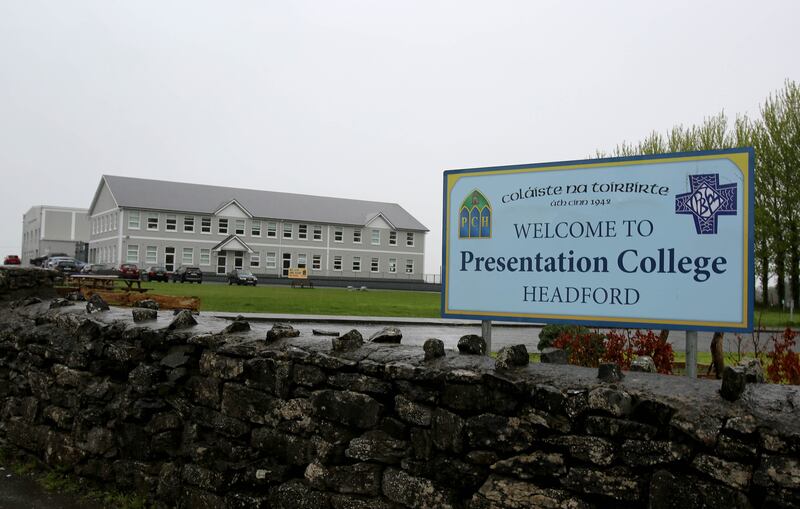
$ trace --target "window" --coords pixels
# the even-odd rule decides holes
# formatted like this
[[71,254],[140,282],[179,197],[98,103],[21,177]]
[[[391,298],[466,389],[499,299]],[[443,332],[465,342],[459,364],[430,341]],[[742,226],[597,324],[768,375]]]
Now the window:
[[211,232],[211,218],[209,217],[202,217],[201,220],[201,233],[206,234],[210,234]]
[[388,265],[388,272],[391,273],[396,273],[397,271],[397,259],[395,258],[389,258]]
[[149,214],[147,218],[147,230],[156,231],[159,229],[159,214]]
[[219,218],[218,221],[218,234],[227,234],[228,232],[228,219],[226,218]]
[[414,233],[412,232],[407,232],[407,238],[406,243],[407,247],[413,247],[414,245]]
[[[138,245],[128,245],[127,250],[126,263],[138,263]],[[104,257],[105,259],[105,254]]]
[[184,216],[183,229],[184,232],[189,233],[193,233],[194,231],[194,216]]
[[342,271],[342,256],[334,256],[333,261],[333,270],[336,271]]
[[297,268],[306,268],[307,266],[307,255],[302,253],[301,253],[299,254],[298,255]]
[[284,223],[283,226],[283,238],[288,239],[292,239],[293,235],[293,225],[289,223]]
[[261,235],[261,221],[259,220],[252,220],[251,223],[251,236],[254,237],[260,237]]
[[166,224],[165,229],[167,231],[177,231],[177,219],[176,215],[172,214],[168,214],[166,215],[165,226]]
[[315,271],[321,270],[321,255],[316,254],[312,256],[312,270],[317,270]]
[[361,243],[361,233],[362,233],[361,229],[354,229],[353,236],[353,242],[356,243]]
[[207,248],[201,248],[200,251],[200,265],[204,265],[206,266],[210,265],[210,252],[211,250]]
[[410,274],[414,273],[414,261],[409,259],[410,260],[406,260],[405,271],[405,273]]
[[371,266],[370,268],[371,272],[379,272],[379,258],[372,258],[371,261]]
[[352,268],[353,272],[360,272],[361,270],[361,261],[360,257],[354,255],[352,263]]
[[145,262],[149,264],[157,264],[157,246],[146,246],[146,255]]
[[250,257],[250,267],[253,268],[259,268],[260,264],[260,255],[258,254],[251,254]]
[[235,222],[235,234],[238,235],[244,235],[246,226],[245,219],[236,219]]
[[398,245],[397,244],[397,232],[395,231],[390,231],[389,234],[389,245],[394,246]]
[[274,252],[267,252],[266,255],[266,259],[265,261],[267,270],[268,269],[274,269],[277,267],[276,258],[276,253]]
[[309,227],[305,224],[299,224],[298,227],[298,239],[307,239],[307,229]]
[[380,230],[374,229],[371,232],[371,244],[374,245],[380,245],[380,239],[381,235],[380,234]]
[[133,229],[140,229],[140,216],[139,211],[130,211],[129,214],[128,228]]
[[183,248],[182,251],[182,264],[185,265],[191,265],[193,264],[193,260],[194,248]]
[[322,226],[318,225],[314,225],[313,228],[313,240],[317,241],[321,241],[322,239]]
[[277,238],[277,224],[274,222],[268,222],[267,225],[267,232],[266,236],[269,238]]
[[338,242],[339,243],[343,242],[343,228],[341,227],[335,227],[334,230],[334,242]]

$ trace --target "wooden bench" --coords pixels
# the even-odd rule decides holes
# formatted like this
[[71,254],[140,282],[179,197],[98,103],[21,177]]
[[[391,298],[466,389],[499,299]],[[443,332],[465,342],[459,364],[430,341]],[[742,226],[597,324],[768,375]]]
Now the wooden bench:
[[310,288],[314,288],[313,283],[308,277],[308,273],[306,268],[289,268],[288,271],[288,277],[291,281],[291,287],[296,288],[298,287],[303,288],[307,286]]

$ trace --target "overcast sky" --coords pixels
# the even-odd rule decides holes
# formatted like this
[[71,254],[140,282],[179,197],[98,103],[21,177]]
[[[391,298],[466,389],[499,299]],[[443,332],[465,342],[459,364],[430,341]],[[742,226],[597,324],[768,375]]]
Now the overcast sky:
[[35,204],[88,207],[102,174],[110,174],[394,202],[399,203],[428,227],[425,273],[438,273],[440,264],[442,171],[448,169],[587,158],[622,141],[640,139],[652,130],[693,123],[718,112],[755,114],[768,94],[782,87],[785,79],[800,80],[800,2],[688,2],[322,1],[66,1],[0,0],[0,213],[0,255],[20,252],[22,214]]

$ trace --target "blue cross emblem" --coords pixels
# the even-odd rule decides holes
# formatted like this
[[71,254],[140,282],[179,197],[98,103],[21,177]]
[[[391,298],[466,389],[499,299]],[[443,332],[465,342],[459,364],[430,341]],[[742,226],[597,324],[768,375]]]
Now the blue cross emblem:
[[691,191],[687,193],[677,194],[675,200],[675,214],[692,214],[696,228],[697,234],[717,234],[717,218],[721,215],[737,215],[737,183],[719,185],[719,174],[706,174],[702,175],[689,175]]

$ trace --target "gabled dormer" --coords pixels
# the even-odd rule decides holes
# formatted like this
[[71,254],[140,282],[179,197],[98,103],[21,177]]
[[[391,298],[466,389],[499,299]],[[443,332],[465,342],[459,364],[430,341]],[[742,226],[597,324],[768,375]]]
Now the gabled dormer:
[[215,252],[224,251],[247,251],[248,253],[252,253],[255,251],[246,243],[236,235],[231,235],[211,249]]
[[217,209],[214,213],[215,216],[221,216],[237,218],[254,218],[253,214],[243,206],[234,198]]
[[396,230],[396,227],[386,217],[383,213],[379,212],[379,213],[369,216],[365,223],[365,227],[370,228]]

